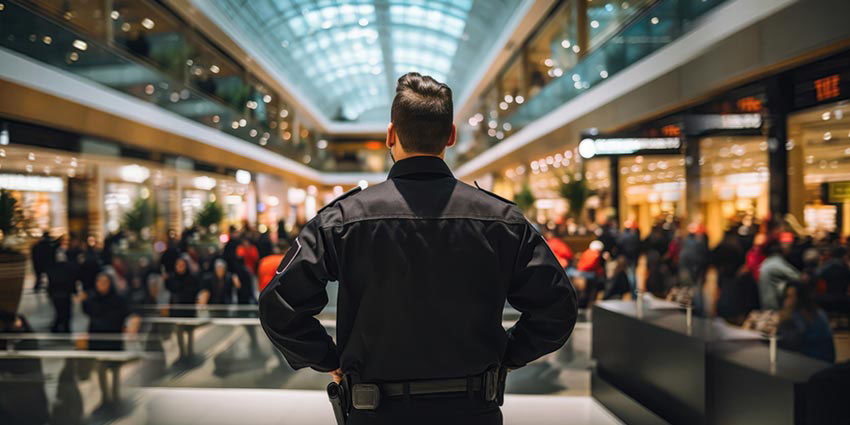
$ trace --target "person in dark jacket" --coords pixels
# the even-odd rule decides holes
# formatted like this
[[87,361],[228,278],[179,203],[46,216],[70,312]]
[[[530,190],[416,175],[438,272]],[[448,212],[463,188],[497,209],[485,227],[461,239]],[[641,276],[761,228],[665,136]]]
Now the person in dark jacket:
[[162,254],[160,258],[160,271],[165,273],[172,274],[174,273],[175,263],[180,256],[179,243],[173,231],[169,232],[166,250]]
[[[100,273],[97,277],[94,291],[89,295],[83,292],[83,310],[89,317],[89,350],[118,351],[123,350],[123,340],[121,335],[124,331],[126,321],[129,315],[129,310],[125,299],[117,293],[111,276],[105,273]],[[98,379],[102,394],[102,406],[108,406],[118,401],[118,397],[120,385],[119,363],[108,361],[98,361]],[[111,386],[107,375],[110,371],[112,375]]]
[[97,275],[101,272],[102,266],[100,253],[97,249],[97,243],[94,236],[88,236],[86,243],[86,247],[81,256],[76,259],[79,266],[79,279],[82,285],[83,290],[89,292],[94,290],[95,283]]
[[40,290],[43,283],[54,263],[57,244],[51,237],[48,231],[45,230],[39,240],[33,246],[31,250],[31,256],[35,277],[34,291]]
[[76,291],[76,286],[79,270],[75,263],[68,261],[66,253],[63,249],[58,249],[55,256],[55,260],[51,268],[48,273],[48,294],[54,307],[55,315],[51,330],[53,332],[69,333],[71,330],[71,317],[72,299]]
[[[196,276],[190,271],[188,259],[184,257],[179,257],[175,263],[175,270],[173,275],[167,275],[165,278],[165,285],[167,290],[171,293],[169,302],[173,305],[195,305],[200,289],[200,284]],[[186,310],[177,310],[172,313],[172,316],[181,317],[191,317],[195,315],[193,310],[190,309]]]
[[213,267],[213,271],[209,273],[204,280],[200,296],[201,304],[231,304],[233,301],[233,294],[234,288],[240,288],[240,283],[238,277],[228,271],[226,261],[222,259],[216,259]]
[[777,332],[779,338],[778,343],[781,348],[799,352],[807,356],[815,358],[831,363],[835,363],[835,347],[831,328],[825,312],[818,307],[814,300],[813,289],[810,285],[795,280],[790,282],[785,286],[783,305],[780,311],[780,321]]
[[[410,72],[399,78],[386,143],[395,161],[386,181],[363,190],[355,188],[318,211],[316,216],[307,223],[280,264],[275,278],[264,289],[259,302],[259,319],[268,337],[294,369],[309,367],[327,373],[358,396],[351,405],[348,425],[384,423],[401,424],[501,424],[501,391],[507,370],[519,368],[562,347],[571,333],[577,318],[577,295],[566,274],[545,241],[514,204],[495,195],[457,180],[444,160],[446,148],[455,144],[451,88],[429,77]],[[327,283],[339,281],[336,339],[332,339],[316,317],[328,303]],[[522,312],[518,322],[506,331],[501,324],[505,302]],[[377,391],[381,394],[378,404],[364,400]]]
[[[165,278],[165,287],[171,294],[169,303],[178,307],[182,306],[193,307],[188,309],[172,308],[171,313],[171,317],[194,317],[196,314],[194,307],[197,303],[200,290],[200,283],[194,273],[190,270],[188,257],[184,255],[177,259],[175,263],[175,271],[173,275],[167,275]],[[193,350],[193,328],[182,325],[176,325],[176,332],[180,359],[188,359]]]

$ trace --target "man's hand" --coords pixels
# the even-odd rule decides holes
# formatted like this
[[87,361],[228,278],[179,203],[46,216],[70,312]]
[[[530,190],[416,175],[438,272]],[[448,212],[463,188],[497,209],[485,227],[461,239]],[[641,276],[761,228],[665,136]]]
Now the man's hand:
[[336,369],[336,370],[329,372],[328,373],[332,376],[333,380],[336,384],[340,384],[343,376],[343,373],[341,369]]

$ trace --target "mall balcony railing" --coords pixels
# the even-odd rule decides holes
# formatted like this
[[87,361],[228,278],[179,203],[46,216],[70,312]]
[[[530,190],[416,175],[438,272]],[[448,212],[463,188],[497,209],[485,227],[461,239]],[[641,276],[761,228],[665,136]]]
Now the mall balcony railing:
[[[513,134],[627,68],[656,51],[672,43],[691,29],[700,18],[726,0],[657,0],[629,19],[622,22],[618,31],[611,31],[610,37],[589,50],[570,68],[559,69],[558,75],[541,87],[528,88],[527,93],[536,93],[526,98],[525,102],[497,119],[497,129],[501,130],[506,122],[510,124],[509,131],[502,132],[502,139],[488,133],[488,123],[493,117],[480,120],[470,148],[456,158],[458,165],[471,159],[506,139]],[[499,98],[494,105],[484,104],[481,109],[486,117],[488,110],[499,111]]]
[[[237,68],[222,58],[217,65],[204,64],[206,68],[222,69],[214,81],[191,74],[191,56],[187,51],[202,49],[209,52],[219,50],[196,35],[180,32],[156,34],[156,39],[179,39],[185,42],[162,47],[151,40],[145,41],[145,53],[140,53],[133,40],[107,40],[102,29],[83,30],[88,22],[72,24],[67,11],[65,18],[54,16],[36,2],[4,0],[0,12],[0,46],[35,60],[153,104],[181,116],[322,171],[332,171],[342,166],[330,152],[316,147],[317,134],[308,130],[309,136],[303,136],[304,128],[298,128],[291,119],[294,113],[281,104],[275,115],[288,114],[287,121],[269,119],[265,97],[260,86],[245,80],[252,78],[237,70],[225,77],[225,68]],[[368,171],[365,159],[345,157],[345,169]],[[146,1],[141,1],[133,7],[143,6],[154,9],[165,18],[170,18],[160,6]],[[110,19],[104,5],[95,4],[98,14]]]

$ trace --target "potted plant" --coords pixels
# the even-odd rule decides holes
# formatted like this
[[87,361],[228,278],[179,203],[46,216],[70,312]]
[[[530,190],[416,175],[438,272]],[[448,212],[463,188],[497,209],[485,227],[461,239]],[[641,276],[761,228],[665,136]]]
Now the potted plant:
[[197,213],[194,222],[200,227],[200,238],[199,245],[205,248],[212,246],[217,247],[219,242],[218,237],[219,227],[224,217],[224,210],[222,206],[215,201],[208,201]]
[[147,257],[152,260],[153,255],[152,226],[154,225],[156,214],[156,208],[149,200],[140,198],[136,201],[131,209],[126,212],[122,218],[122,228],[127,231],[127,244],[124,250],[123,255],[128,263],[135,264],[141,256]]
[[535,201],[535,197],[532,192],[528,185],[524,185],[520,191],[515,195],[514,199],[517,205],[524,213],[528,214],[534,205]]
[[17,312],[23,290],[26,267],[26,256],[22,253],[25,243],[25,232],[23,228],[23,213],[16,200],[10,193],[4,190],[0,190],[0,311],[13,314]]
[[569,214],[580,224],[582,221],[582,213],[588,198],[592,195],[584,179],[573,179],[568,183],[562,183],[559,188],[561,196],[566,200],[569,206]]

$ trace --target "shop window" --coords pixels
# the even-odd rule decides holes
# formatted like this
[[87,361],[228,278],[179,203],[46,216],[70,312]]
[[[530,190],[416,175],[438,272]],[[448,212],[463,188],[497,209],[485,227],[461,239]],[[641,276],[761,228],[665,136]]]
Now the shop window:
[[[797,201],[803,205],[802,217],[806,228],[814,234],[826,232],[838,232],[844,236],[850,235],[850,167],[850,105],[846,101],[797,113],[789,119],[789,144],[792,148],[788,163],[792,169],[802,169],[802,179],[794,181],[794,175],[789,172],[789,176],[792,180],[790,189],[792,196],[802,196]],[[802,190],[795,191],[794,183],[802,184]],[[799,149],[799,155],[793,155],[793,149]]]
[[767,217],[769,208],[768,168],[767,141],[763,136],[734,136],[730,137],[707,137],[699,140],[700,149],[700,177],[699,181],[701,202],[700,217],[693,217],[704,224],[711,245],[718,243],[727,229],[736,224],[744,222],[760,222]]

